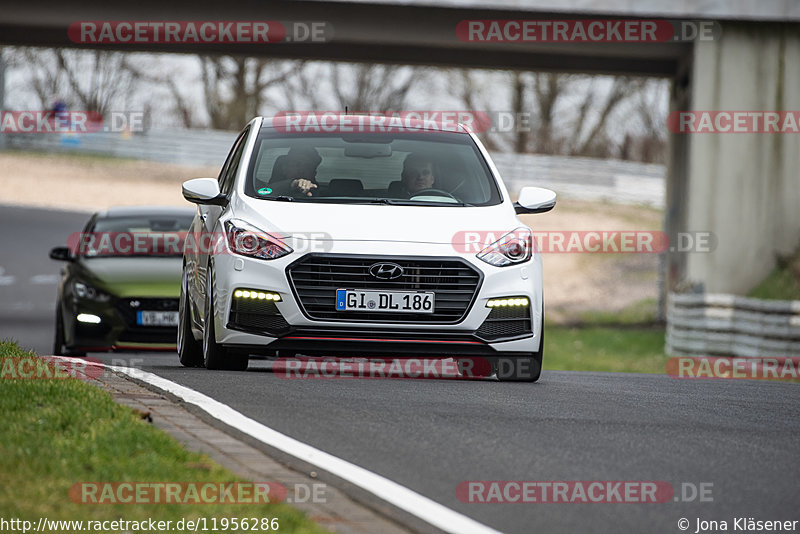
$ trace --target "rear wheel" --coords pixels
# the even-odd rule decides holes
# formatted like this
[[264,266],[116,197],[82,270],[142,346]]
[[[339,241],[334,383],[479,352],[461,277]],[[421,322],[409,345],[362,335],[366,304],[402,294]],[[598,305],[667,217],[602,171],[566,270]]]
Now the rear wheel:
[[220,344],[216,342],[214,314],[214,297],[212,289],[212,274],[209,268],[207,279],[207,285],[202,349],[203,357],[203,361],[206,368],[212,370],[246,370],[248,365],[249,355],[228,350]]
[[188,367],[202,367],[204,362],[203,348],[201,343],[195,339],[191,327],[192,323],[191,310],[187,292],[184,285],[181,292],[181,297],[179,305],[179,314],[178,337],[177,341],[179,358],[182,365]]

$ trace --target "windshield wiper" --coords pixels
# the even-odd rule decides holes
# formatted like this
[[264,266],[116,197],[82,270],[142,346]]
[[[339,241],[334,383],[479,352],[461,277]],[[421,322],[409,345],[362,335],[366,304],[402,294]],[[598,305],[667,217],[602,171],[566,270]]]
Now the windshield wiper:
[[456,202],[434,201],[411,200],[380,198],[375,198],[368,201],[365,203],[376,204],[396,205],[419,206],[447,206],[470,207],[474,205],[466,203],[460,201]]

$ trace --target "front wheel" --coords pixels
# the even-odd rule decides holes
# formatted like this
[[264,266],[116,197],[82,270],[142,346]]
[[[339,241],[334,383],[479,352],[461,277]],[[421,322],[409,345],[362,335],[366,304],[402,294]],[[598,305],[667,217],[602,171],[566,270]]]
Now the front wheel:
[[540,347],[538,351],[530,354],[530,356],[502,357],[498,357],[495,362],[495,373],[498,381],[536,382],[540,377],[542,369],[544,346],[544,313],[542,317],[540,332]]
[[65,342],[64,325],[62,311],[60,302],[57,303],[55,323],[55,331],[53,351],[53,355],[60,356],[68,356],[81,357],[86,356],[86,352],[67,350]]
[[246,370],[249,358],[247,354],[238,353],[228,350],[216,341],[214,314],[214,297],[212,289],[212,274],[209,269],[207,277],[207,285],[202,349],[204,365],[207,369],[214,370],[237,370],[241,371]]
[[179,315],[178,336],[177,340],[179,360],[184,367],[202,367],[204,362],[204,357],[202,344],[195,339],[191,327],[192,322],[191,311],[188,294],[183,286],[181,293],[181,298],[179,302]]

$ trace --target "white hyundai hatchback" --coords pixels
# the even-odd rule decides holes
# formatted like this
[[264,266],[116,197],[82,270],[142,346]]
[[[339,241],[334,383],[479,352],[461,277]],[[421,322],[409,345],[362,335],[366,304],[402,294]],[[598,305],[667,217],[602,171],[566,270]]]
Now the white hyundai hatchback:
[[402,128],[364,128],[361,116],[344,116],[347,127],[301,129],[285,118],[254,118],[238,136],[217,179],[201,178],[183,183],[183,196],[198,207],[184,250],[178,340],[180,361],[187,366],[237,370],[246,369],[250,354],[295,356],[455,358],[461,371],[495,375],[502,380],[536,381],[541,374],[543,345],[542,261],[531,232],[515,214],[545,212],[555,207],[555,192],[525,186],[513,203],[490,157],[476,136],[463,126],[451,128],[407,121]]

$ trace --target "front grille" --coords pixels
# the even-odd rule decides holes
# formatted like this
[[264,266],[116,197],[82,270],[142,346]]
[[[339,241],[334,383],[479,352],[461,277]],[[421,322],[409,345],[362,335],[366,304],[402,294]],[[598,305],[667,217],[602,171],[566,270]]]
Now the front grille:
[[532,333],[532,323],[530,315],[530,308],[527,306],[513,306],[509,307],[499,307],[493,308],[489,315],[479,329],[475,332],[476,336],[483,340],[490,341],[505,338],[517,337]]
[[273,301],[257,300],[234,298],[231,305],[231,311],[229,321],[229,326],[245,330],[251,330],[276,335],[288,332],[289,325],[280,313]]
[[[127,325],[133,327],[140,327],[137,323],[137,312],[142,310],[161,311],[178,311],[178,298],[124,298],[119,300],[115,303],[115,307]],[[174,327],[154,327],[157,328],[172,328],[174,331]]]
[[[482,282],[482,273],[463,260],[450,258],[429,258],[309,254],[287,267],[287,276],[305,315],[312,319],[337,321],[403,323],[409,322],[450,324],[459,322],[467,313]],[[363,311],[336,311],[336,289],[353,289],[375,291],[426,291],[435,292],[434,313],[402,313]],[[370,267],[379,262],[390,262],[401,266],[405,272],[400,277],[392,280],[377,279],[370,274]]]

